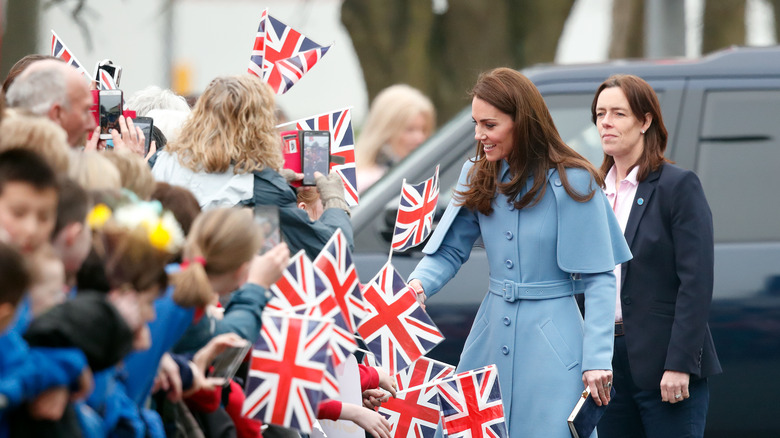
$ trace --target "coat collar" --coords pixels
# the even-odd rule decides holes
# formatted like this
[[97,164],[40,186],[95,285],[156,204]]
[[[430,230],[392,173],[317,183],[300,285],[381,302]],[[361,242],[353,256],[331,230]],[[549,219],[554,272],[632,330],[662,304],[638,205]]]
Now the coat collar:
[[[646,209],[657,185],[658,181],[663,169],[663,164],[658,169],[650,173],[647,178],[639,183],[637,189],[624,233],[629,248],[631,248],[639,225]],[[626,263],[624,263],[622,268],[621,285],[625,278]]]

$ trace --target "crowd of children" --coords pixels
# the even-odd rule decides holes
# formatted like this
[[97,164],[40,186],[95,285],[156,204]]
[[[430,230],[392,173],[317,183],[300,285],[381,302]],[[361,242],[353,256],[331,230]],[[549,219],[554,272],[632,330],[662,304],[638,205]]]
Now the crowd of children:
[[[246,365],[230,380],[210,376],[213,361],[225,349],[254,343],[261,330],[261,314],[271,295],[268,288],[280,277],[292,253],[303,249],[315,255],[339,227],[351,242],[351,226],[342,183],[336,175],[318,175],[317,186],[295,189],[287,183],[303,177],[281,169],[281,143],[275,128],[273,93],[258,79],[251,77],[216,78],[190,113],[185,101],[167,90],[151,87],[130,98],[130,110],[159,114],[164,133],[155,127],[152,154],[143,155],[144,135],[123,117],[111,143],[101,140],[83,96],[89,85],[71,66],[48,57],[32,56],[20,60],[4,83],[0,103],[0,397],[0,438],[37,436],[56,437],[228,437],[291,436],[292,430],[265,426],[241,415]],[[321,403],[319,418],[352,420],[374,437],[391,438],[390,424],[373,409],[382,399],[395,394],[394,380],[381,370],[361,366],[364,407],[330,400]],[[284,241],[259,256],[264,237],[251,212],[255,205],[275,205],[280,213]]]

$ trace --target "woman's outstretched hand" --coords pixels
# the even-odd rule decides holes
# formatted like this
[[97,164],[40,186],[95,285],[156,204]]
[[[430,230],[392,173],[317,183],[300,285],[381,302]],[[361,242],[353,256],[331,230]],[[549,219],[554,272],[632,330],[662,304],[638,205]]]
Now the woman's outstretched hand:
[[420,281],[416,279],[412,279],[407,285],[415,291],[417,299],[422,309],[425,310],[426,307],[424,303],[426,298],[422,285]]

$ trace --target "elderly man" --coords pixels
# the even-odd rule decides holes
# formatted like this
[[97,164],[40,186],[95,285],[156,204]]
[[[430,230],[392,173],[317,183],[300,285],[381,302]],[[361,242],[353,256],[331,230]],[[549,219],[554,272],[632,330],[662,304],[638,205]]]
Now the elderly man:
[[86,135],[95,128],[96,124],[90,110],[93,102],[88,83],[76,69],[58,60],[42,60],[33,63],[22,72],[13,82],[9,88],[6,98],[9,107],[14,108],[36,115],[45,116],[57,123],[67,132],[69,146],[73,147],[84,146],[86,142]]

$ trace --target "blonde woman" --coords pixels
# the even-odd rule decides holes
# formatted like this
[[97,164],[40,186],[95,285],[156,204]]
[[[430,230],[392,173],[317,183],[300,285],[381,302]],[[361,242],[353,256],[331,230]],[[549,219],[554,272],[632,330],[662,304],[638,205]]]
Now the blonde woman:
[[311,258],[315,257],[337,228],[341,228],[352,243],[352,228],[349,219],[349,209],[344,199],[344,188],[339,176],[335,174],[319,177],[316,184],[326,210],[317,221],[310,220],[305,212],[297,208],[296,193],[279,171],[284,164],[276,126],[274,94],[260,79],[250,75],[220,77],[213,80],[198,100],[190,116],[184,124],[177,139],[167,145],[165,150],[159,154],[152,173],[157,180],[185,187],[191,190],[204,210],[220,206],[278,205],[283,236],[293,253],[303,248]]
[[60,126],[47,118],[21,115],[16,115],[5,119],[0,124],[0,151],[16,148],[24,148],[34,151],[47,161],[58,174],[64,174],[68,172],[70,161],[70,149],[67,142],[67,134]]
[[356,161],[358,189],[362,192],[379,179],[389,168],[404,158],[426,140],[431,134],[435,126],[435,110],[430,100],[418,90],[406,84],[396,84],[385,89],[377,95],[373,102],[356,147]]

